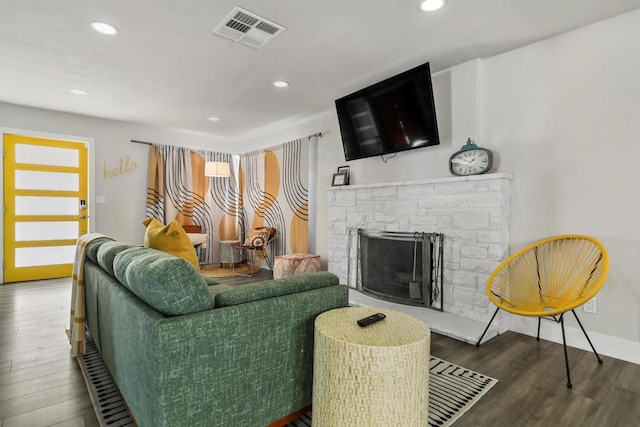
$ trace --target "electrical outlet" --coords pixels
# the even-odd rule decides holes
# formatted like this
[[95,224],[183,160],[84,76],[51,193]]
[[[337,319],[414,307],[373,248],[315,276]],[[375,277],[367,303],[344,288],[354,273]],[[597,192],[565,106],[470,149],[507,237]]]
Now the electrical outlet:
[[594,297],[588,301],[582,306],[583,308],[583,312],[588,313],[596,314],[597,313],[596,302],[596,298]]

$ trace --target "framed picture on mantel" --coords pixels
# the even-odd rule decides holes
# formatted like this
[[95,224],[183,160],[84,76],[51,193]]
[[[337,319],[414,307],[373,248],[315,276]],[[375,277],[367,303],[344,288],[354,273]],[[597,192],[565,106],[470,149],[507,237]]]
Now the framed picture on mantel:
[[345,182],[343,185],[349,185],[349,179],[350,167],[348,166],[341,166],[337,168],[337,173],[346,175]]
[[346,183],[347,175],[343,173],[334,173],[333,176],[332,182],[332,186],[342,186],[346,185]]

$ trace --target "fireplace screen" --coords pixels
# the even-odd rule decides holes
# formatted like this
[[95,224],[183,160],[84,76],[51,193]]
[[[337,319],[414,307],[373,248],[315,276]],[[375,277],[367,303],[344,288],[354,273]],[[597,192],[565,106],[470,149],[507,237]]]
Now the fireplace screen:
[[378,232],[359,229],[358,234],[358,290],[371,296],[398,303],[427,307],[442,311],[442,250],[443,235],[436,233]]

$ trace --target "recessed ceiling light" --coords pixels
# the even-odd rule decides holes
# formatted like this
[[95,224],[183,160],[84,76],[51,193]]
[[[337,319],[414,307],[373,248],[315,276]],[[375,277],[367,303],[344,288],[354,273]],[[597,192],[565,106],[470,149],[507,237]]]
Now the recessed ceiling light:
[[218,122],[220,119],[217,117],[209,117],[208,120],[214,122]]
[[91,23],[91,27],[96,31],[102,34],[109,35],[114,35],[118,33],[118,29],[114,26],[110,24],[103,22],[97,21],[95,21]]
[[446,0],[420,0],[418,7],[421,11],[429,12],[438,10],[444,6],[446,2]]
[[276,87],[280,88],[284,88],[289,86],[289,83],[285,81],[280,80],[278,81],[274,81],[273,84]]
[[75,89],[70,89],[69,92],[76,95],[88,95],[88,93],[86,90],[74,88]]

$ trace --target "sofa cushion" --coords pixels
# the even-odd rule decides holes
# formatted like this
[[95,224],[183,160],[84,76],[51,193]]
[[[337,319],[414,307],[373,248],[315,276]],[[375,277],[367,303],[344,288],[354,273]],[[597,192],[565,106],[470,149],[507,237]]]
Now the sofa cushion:
[[285,278],[265,281],[236,286],[229,289],[221,289],[215,297],[216,307],[223,307],[236,305],[264,299],[306,291],[339,284],[339,278],[334,274],[327,272],[314,272]]
[[113,241],[110,237],[100,237],[93,240],[88,243],[85,249],[85,256],[91,260],[92,262],[96,263],[98,262],[97,257],[97,253],[102,244]]
[[122,251],[116,255],[113,264],[115,276],[124,286],[156,310],[166,316],[174,316],[198,312],[214,308],[214,300],[202,275],[186,260],[154,249],[134,247]]
[[199,270],[199,263],[195,249],[190,239],[185,231],[179,223],[175,220],[166,226],[154,218],[147,218],[142,222],[146,229],[143,246],[163,251],[184,259],[191,263],[195,268]]
[[102,244],[99,248],[97,252],[97,261],[99,265],[113,277],[115,277],[113,266],[113,262],[116,255],[126,249],[132,248],[134,246],[126,243],[114,241],[110,241]]

